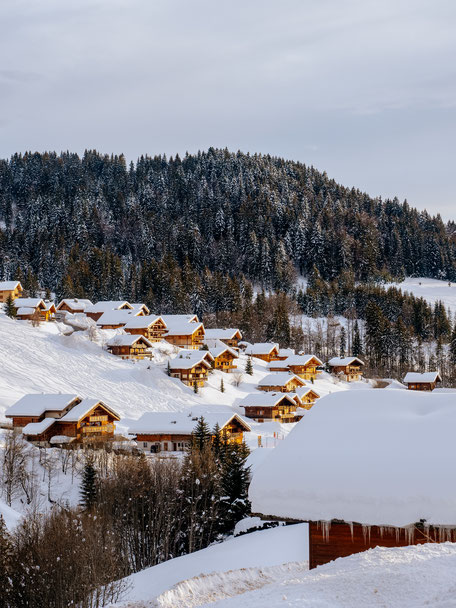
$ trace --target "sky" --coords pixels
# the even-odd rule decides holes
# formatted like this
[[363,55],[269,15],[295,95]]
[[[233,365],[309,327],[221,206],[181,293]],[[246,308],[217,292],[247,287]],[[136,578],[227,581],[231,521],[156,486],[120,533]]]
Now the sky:
[[16,152],[96,149],[105,153],[124,153],[129,161],[143,154],[182,154],[212,147],[272,154],[312,165],[348,187],[355,186],[374,196],[406,198],[411,205],[456,220],[454,185],[456,126],[456,1],[448,0],[154,0],[18,0],[0,3],[0,158],[6,158]]

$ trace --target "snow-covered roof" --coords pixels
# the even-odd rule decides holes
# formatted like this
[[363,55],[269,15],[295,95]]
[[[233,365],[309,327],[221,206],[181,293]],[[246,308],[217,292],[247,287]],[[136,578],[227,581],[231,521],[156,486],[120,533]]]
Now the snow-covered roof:
[[215,358],[221,356],[223,353],[228,352],[236,358],[239,356],[237,352],[233,349],[225,344],[221,342],[218,342],[216,346],[212,347],[211,346],[207,352],[210,352],[213,357]]
[[17,309],[16,314],[18,316],[26,316],[34,314],[36,310],[35,308],[25,307],[21,307]]
[[55,436],[54,436],[49,439],[49,443],[54,444],[59,444],[70,443],[76,439],[77,438],[63,435],[57,435]]
[[338,357],[334,357],[328,361],[328,365],[332,367],[345,366],[352,365],[350,364],[355,364],[364,365],[364,362],[360,359],[356,357],[343,357],[345,358]]
[[205,335],[206,339],[217,340],[215,339],[222,340],[226,339],[229,340],[234,339],[238,333],[242,337],[240,330],[236,328],[215,328],[209,329],[205,328]]
[[121,310],[112,310],[104,312],[101,316],[96,322],[97,326],[119,325],[120,324],[124,325],[137,315],[139,311],[134,311],[130,309],[123,309]]
[[[195,415],[189,414],[182,412],[147,412],[141,416],[141,418],[132,424],[129,429],[129,433],[133,434],[150,433],[172,433],[190,435],[193,431],[201,414]],[[250,431],[250,427],[244,419],[236,414],[228,412],[209,412],[203,414],[204,420],[212,431],[217,423],[222,430],[233,418],[237,419],[244,427],[246,431]]]
[[132,309],[139,312],[143,311],[146,315],[149,315],[150,311],[148,307],[143,303],[131,303]]
[[167,336],[179,335],[186,335],[184,336],[192,335],[198,330],[203,327],[203,324],[199,322],[177,321],[169,321],[167,316],[162,317],[165,321],[168,331]]
[[289,357],[295,355],[295,350],[291,348],[280,348],[279,351],[279,356],[282,357]]
[[40,416],[46,411],[62,411],[75,400],[81,398],[74,394],[46,394],[40,393],[38,394],[29,394],[25,395],[14,404],[7,409],[5,413],[6,416],[14,416],[18,417],[25,416]]
[[209,361],[213,359],[213,355],[209,351],[185,350],[180,353],[177,357],[169,361],[169,365],[170,369],[190,369],[197,365],[202,364],[206,367],[210,369],[211,365]]
[[274,372],[269,374],[259,381],[258,386],[284,386],[292,380],[296,380],[301,384],[299,385],[304,385],[305,383],[302,379],[295,375],[291,374],[287,372]]
[[14,306],[19,309],[22,308],[31,308],[35,309],[42,306],[43,309],[45,309],[46,305],[43,299],[39,298],[16,298],[14,301]]
[[311,360],[315,360],[317,363],[317,365],[323,365],[323,362],[319,358],[312,354],[301,354],[299,355],[294,355],[289,357],[285,360],[289,365],[304,366],[308,364]]
[[434,383],[437,381],[441,381],[440,373],[437,371],[433,371],[429,372],[420,373],[416,372],[408,372],[405,376],[403,380],[404,383]]
[[255,343],[246,347],[246,354],[257,355],[262,355],[260,354],[266,355],[270,354],[274,349],[279,349],[279,345],[275,343]]
[[297,389],[293,392],[295,392],[299,398],[301,398],[305,396],[310,392],[312,392],[318,396],[316,397],[320,397],[319,393],[313,388],[313,386],[306,385],[304,386],[295,388]]
[[63,422],[78,422],[82,418],[88,414],[92,409],[99,405],[109,411],[115,418],[120,419],[120,417],[111,407],[107,405],[103,402],[95,398],[87,398],[82,400],[79,404],[74,407],[66,414],[60,420]]
[[58,311],[64,305],[65,305],[72,310],[84,310],[88,307],[93,305],[91,301],[87,299],[78,299],[64,299],[58,304],[57,309]]
[[22,287],[21,283],[18,281],[0,281],[0,291],[12,291],[19,287],[23,288]]
[[147,315],[143,316],[131,316],[125,326],[126,329],[135,329],[148,328],[159,320],[164,321],[162,317],[155,315]]
[[162,318],[168,326],[168,323],[181,322],[193,323],[194,322],[199,322],[198,316],[194,314],[177,314],[173,315],[161,315]]
[[106,342],[107,347],[120,346],[133,346],[136,342],[140,341],[145,343],[149,347],[153,346],[148,339],[141,335],[127,334],[118,334]]
[[[424,518],[428,524],[456,525],[456,485],[452,482],[456,451],[454,429],[456,425],[456,410],[453,394],[415,391],[373,389],[337,392],[321,398],[318,405],[307,412],[305,417],[255,471],[249,492],[253,512],[303,520],[329,520],[336,519],[373,525],[407,526]],[[289,468],[289,462],[308,462],[311,466]]]
[[22,430],[23,435],[38,435],[42,433],[52,426],[56,422],[56,418],[45,418],[41,421],[36,423],[28,423]]
[[267,368],[268,370],[275,369],[279,369],[288,370],[288,366],[287,359],[283,360],[278,360],[272,361],[268,364]]
[[284,399],[289,401],[290,405],[294,404],[294,401],[290,393],[272,392],[268,392],[260,391],[262,392],[248,394],[238,405],[242,407],[272,407],[276,405]]
[[132,305],[127,301],[98,301],[98,302],[87,307],[85,313],[103,313],[108,311],[117,310],[124,308],[128,308],[129,310],[133,310]]

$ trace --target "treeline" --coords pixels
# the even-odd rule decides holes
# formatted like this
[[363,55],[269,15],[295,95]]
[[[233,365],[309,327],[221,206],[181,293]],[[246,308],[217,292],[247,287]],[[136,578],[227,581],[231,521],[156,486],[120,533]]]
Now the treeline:
[[[347,270],[359,281],[378,281],[412,275],[456,280],[456,247],[453,227],[396,199],[383,202],[355,189],[345,188],[312,167],[274,157],[211,149],[181,158],[143,157],[127,166],[122,156],[105,156],[91,150],[80,157],[74,153],[16,154],[9,160],[0,161],[0,278],[23,275],[61,295],[80,294],[97,299],[121,297],[148,301],[158,313],[193,308],[199,303],[210,312],[230,307],[216,300],[231,297],[231,291],[242,290],[242,277],[266,289],[292,291],[297,272],[307,276],[315,266],[324,280],[331,281]],[[208,282],[216,296],[206,297]]]
[[191,448],[181,461],[174,459],[148,459],[143,455],[106,454],[104,450],[88,451],[82,475],[80,507],[55,506],[49,516],[36,511],[26,518],[12,534],[8,533],[0,517],[0,606],[7,608],[65,608],[70,605],[85,608],[98,608],[118,601],[126,589],[126,584],[122,579],[130,574],[178,556],[202,549],[233,531],[235,524],[251,511],[247,496],[249,473],[246,463],[248,448],[244,445],[229,444],[218,429],[209,429],[203,418],[196,427]]

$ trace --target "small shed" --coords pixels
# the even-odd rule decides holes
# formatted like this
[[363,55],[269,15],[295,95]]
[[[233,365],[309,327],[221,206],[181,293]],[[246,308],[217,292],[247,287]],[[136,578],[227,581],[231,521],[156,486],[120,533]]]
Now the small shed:
[[436,384],[442,381],[439,371],[431,371],[429,372],[420,373],[416,372],[408,372],[404,378],[403,383],[407,385],[408,390],[425,391],[432,391],[436,388]]
[[[310,568],[377,546],[400,546],[430,542],[456,541],[456,486],[452,481],[456,450],[454,439],[456,412],[453,395],[448,393],[423,393],[398,389],[335,392],[321,399],[318,406],[313,408],[288,436],[254,472],[249,492],[253,513],[269,518],[309,522]],[[308,465],[290,468],[290,462]]]

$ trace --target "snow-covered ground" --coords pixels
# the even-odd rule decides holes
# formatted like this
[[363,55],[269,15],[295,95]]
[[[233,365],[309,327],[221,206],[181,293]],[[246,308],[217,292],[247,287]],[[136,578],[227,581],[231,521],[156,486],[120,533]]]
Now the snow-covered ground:
[[417,297],[421,297],[432,304],[438,301],[442,301],[445,306],[451,310],[453,314],[456,312],[456,283],[434,279],[420,277],[416,278],[407,277],[402,283],[393,283],[384,285],[386,288],[393,286],[398,288],[405,292],[410,293]]
[[306,570],[308,566],[308,524],[298,524],[291,526],[285,526],[254,532],[234,538],[191,554],[173,559],[128,577],[127,581],[130,587],[120,606],[128,606],[130,602],[147,601],[160,595],[182,581],[203,575],[225,572],[247,568],[271,567],[290,562],[300,562]]

